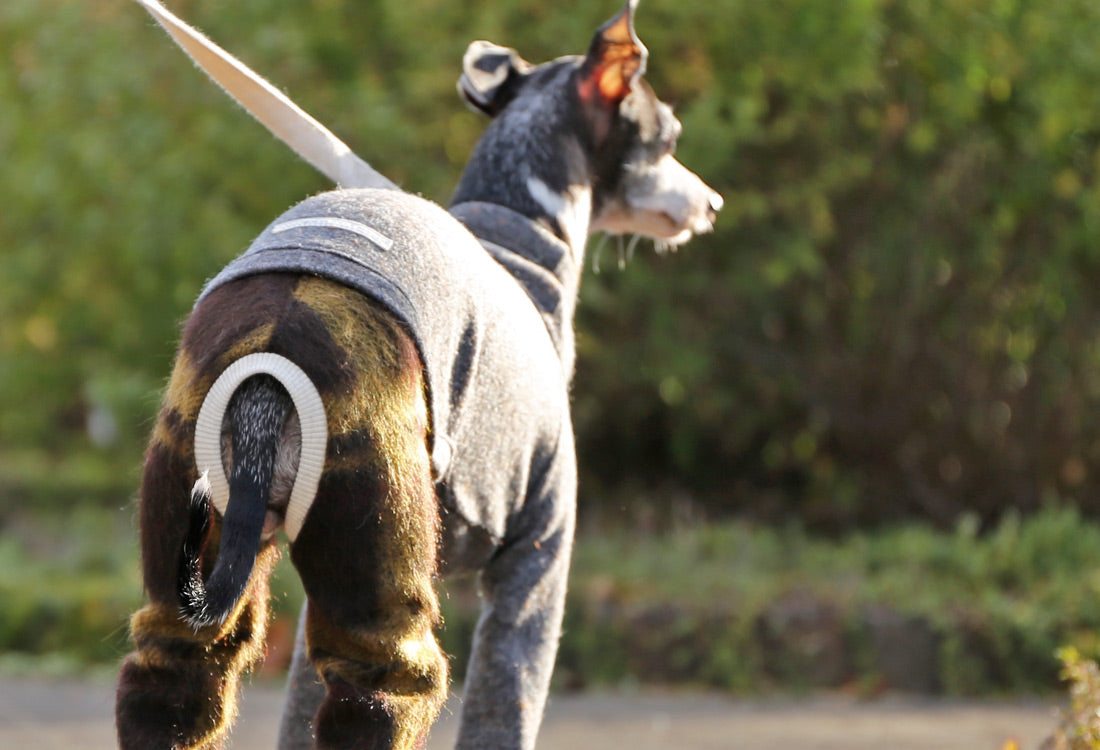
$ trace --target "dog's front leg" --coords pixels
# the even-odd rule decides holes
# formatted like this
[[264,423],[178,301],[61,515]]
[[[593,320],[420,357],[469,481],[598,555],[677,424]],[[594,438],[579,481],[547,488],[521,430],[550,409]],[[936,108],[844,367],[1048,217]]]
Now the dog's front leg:
[[299,619],[293,655],[288,677],[287,694],[279,732],[277,750],[310,750],[313,746],[313,734],[312,721],[326,694],[326,689],[309,659],[305,636],[307,607],[303,605]]
[[[575,460],[571,446],[563,444],[543,478],[541,490],[528,499],[503,545],[480,576],[483,606],[476,632],[465,684],[461,723],[456,750],[530,750],[534,747],[548,691],[560,636],[574,526],[576,482]],[[566,431],[562,439],[571,441],[571,431]]]

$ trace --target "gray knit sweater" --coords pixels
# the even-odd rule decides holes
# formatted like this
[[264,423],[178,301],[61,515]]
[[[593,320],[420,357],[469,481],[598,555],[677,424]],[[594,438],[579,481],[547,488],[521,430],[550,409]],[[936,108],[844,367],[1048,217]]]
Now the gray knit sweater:
[[[469,203],[454,207],[451,214],[420,198],[396,191],[344,190],[320,194],[297,205],[269,226],[246,251],[208,284],[203,294],[233,279],[268,271],[303,272],[338,280],[385,305],[410,329],[425,367],[432,427],[432,466],[443,511],[443,570],[480,570],[483,607],[468,668],[458,748],[533,748],[558,643],[574,523],[576,469],[567,390],[573,367],[572,317],[581,270],[567,245],[525,217],[495,204]],[[323,693],[298,644],[280,742],[282,749],[311,747],[308,722]]]

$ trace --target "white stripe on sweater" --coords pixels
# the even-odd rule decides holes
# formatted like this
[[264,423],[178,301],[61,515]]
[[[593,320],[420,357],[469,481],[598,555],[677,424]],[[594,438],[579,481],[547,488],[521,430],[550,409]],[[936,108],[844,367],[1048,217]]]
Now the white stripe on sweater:
[[393,244],[393,240],[367,224],[353,220],[337,217],[309,217],[286,221],[273,225],[271,232],[277,234],[299,228],[319,227],[324,228],[335,228],[354,233],[367,239],[385,251],[391,250]]

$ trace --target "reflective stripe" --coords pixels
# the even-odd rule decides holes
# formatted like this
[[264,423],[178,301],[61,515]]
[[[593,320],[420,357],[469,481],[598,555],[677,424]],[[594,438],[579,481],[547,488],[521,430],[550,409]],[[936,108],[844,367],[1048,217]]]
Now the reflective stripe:
[[270,231],[276,234],[300,228],[316,227],[340,229],[354,233],[367,239],[385,251],[391,250],[393,244],[393,240],[366,224],[352,220],[338,217],[309,217],[300,219],[285,221],[274,225]]

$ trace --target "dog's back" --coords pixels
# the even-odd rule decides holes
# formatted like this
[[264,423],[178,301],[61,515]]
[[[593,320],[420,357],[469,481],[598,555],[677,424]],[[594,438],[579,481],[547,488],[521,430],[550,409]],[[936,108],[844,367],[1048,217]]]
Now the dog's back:
[[[423,365],[431,423],[430,437],[433,473],[444,495],[445,507],[498,542],[503,539],[507,522],[522,510],[532,472],[572,469],[553,466],[563,432],[570,432],[567,387],[571,371],[572,343],[562,313],[574,295],[580,271],[565,245],[525,218],[494,204],[474,204],[458,207],[462,223],[435,205],[409,194],[382,190],[345,190],[322,194],[302,202],[274,221],[243,254],[209,283],[198,304],[226,283],[257,274],[285,273],[321,276],[354,289],[392,316],[411,337]],[[448,557],[451,566],[478,568],[493,550],[490,545],[465,562]],[[306,351],[284,353],[309,373],[312,359]],[[525,245],[523,255],[490,240],[490,236]]]

